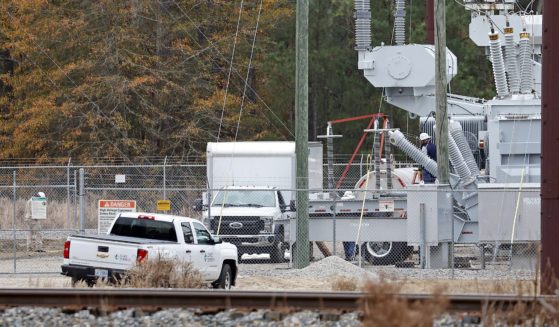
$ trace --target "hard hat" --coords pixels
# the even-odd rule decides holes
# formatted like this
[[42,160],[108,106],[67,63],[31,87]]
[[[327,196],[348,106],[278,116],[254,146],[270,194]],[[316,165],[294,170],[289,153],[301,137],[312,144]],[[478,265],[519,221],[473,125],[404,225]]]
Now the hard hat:
[[421,141],[428,140],[432,138],[426,133],[421,133],[419,138],[420,138]]
[[38,197],[45,197],[45,193],[41,192],[38,192],[33,196]]

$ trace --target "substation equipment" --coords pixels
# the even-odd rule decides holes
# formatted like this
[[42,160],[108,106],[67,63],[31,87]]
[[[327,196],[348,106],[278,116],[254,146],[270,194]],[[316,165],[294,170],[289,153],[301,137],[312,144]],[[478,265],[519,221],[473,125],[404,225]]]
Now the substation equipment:
[[[449,125],[449,156],[451,167],[450,184],[413,184],[413,169],[391,169],[390,155],[385,154],[386,162],[380,163],[378,140],[382,138],[403,151],[418,164],[437,177],[437,163],[424,154],[398,130],[376,122],[374,128],[366,131],[374,133],[374,171],[362,177],[354,188],[364,190],[345,197],[317,194],[310,202],[310,241],[356,241],[355,235],[360,234],[358,242],[388,244],[391,251],[395,247],[423,246],[422,265],[429,268],[449,267],[448,247],[452,244],[475,244],[482,248],[486,244],[509,244],[512,264],[521,267],[535,265],[535,252],[526,250],[540,239],[541,70],[542,16],[515,12],[515,0],[499,1],[464,1],[465,8],[472,13],[468,36],[476,45],[484,48],[492,66],[497,95],[489,100],[454,94],[447,94]],[[420,116],[420,130],[434,137],[435,85],[435,46],[430,44],[405,44],[405,0],[396,0],[394,36],[395,45],[371,46],[371,16],[369,0],[355,0],[356,50],[358,54],[358,67],[373,86],[384,89],[387,102],[408,112],[411,117]],[[447,48],[447,79],[449,83],[458,74],[457,57]],[[330,154],[334,136],[330,124],[326,136]]]

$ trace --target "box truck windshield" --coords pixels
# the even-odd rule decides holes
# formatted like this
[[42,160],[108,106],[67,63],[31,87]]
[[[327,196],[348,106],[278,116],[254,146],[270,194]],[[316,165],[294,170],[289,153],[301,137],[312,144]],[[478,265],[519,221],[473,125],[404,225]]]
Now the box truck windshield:
[[237,207],[275,207],[276,201],[275,192],[271,190],[221,190],[216,195],[212,206]]

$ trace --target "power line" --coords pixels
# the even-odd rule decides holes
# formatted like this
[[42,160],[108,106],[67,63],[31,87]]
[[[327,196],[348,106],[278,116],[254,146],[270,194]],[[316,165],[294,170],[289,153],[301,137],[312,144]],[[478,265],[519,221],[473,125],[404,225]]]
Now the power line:
[[237,125],[235,137],[235,142],[237,139],[243,108],[246,94],[246,90],[248,83],[248,81],[253,55],[258,29],[260,18],[262,8],[263,0],[260,0],[260,4],[258,14],[253,41],[252,44],[251,52],[244,85],[243,93],[240,110]]
[[[231,70],[232,70],[235,52],[237,41],[238,34],[242,12],[244,0],[241,0],[240,4],[239,13],[238,17],[236,30],[235,34],[234,41],[229,69],[226,86],[224,98],[219,126],[217,138],[217,142],[219,142],[220,135],[222,124],[225,109],[228,92],[231,74]],[[241,107],[241,112],[242,110],[242,105]]]
[[[220,56],[223,61],[229,62],[210,39],[206,35],[202,30],[191,18],[183,9],[183,8],[178,5],[175,0],[171,0],[175,5],[187,19],[197,30],[215,50]],[[267,110],[271,112],[272,114],[277,120],[289,133],[293,137],[295,137],[293,133],[283,122],[271,109],[254,89],[249,85],[247,85],[247,88],[254,93],[256,97],[260,100]],[[233,71],[239,78],[243,79],[239,73],[234,67],[232,71]],[[214,62],[215,64],[219,66],[220,69],[222,69],[218,64]],[[195,42],[200,45],[196,40]]]

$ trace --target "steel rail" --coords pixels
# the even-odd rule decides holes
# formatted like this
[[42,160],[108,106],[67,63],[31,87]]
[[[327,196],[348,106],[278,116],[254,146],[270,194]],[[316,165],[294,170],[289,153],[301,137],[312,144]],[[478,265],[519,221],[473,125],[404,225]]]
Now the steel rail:
[[[321,310],[352,311],[358,310],[362,302],[367,300],[367,294],[358,292],[295,292],[233,291],[177,289],[63,289],[20,288],[16,289],[0,289],[0,307],[34,306],[51,307],[93,307],[108,311],[124,308],[144,308],[149,309],[179,307],[217,310],[234,308],[239,309],[262,309]],[[480,312],[489,306],[502,310],[508,310],[514,307],[517,303],[536,304],[540,301],[554,303],[558,301],[557,297],[549,296],[525,297],[500,295],[441,295],[449,302],[447,311],[470,312]],[[427,294],[398,294],[409,302],[432,300],[434,295]]]

